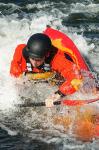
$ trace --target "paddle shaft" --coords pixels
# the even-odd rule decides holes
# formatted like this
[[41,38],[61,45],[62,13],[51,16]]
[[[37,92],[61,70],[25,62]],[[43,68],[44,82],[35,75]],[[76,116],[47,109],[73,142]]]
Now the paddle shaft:
[[[95,102],[99,100],[99,98],[95,98],[97,99],[82,100],[62,100],[56,101],[52,104],[56,105],[60,105],[61,104],[65,106],[75,106],[87,104]],[[45,106],[45,102],[41,102],[35,103],[37,102],[33,102],[31,103],[19,104],[19,107],[36,107]]]
[[[33,103],[20,104],[19,103],[19,107],[35,107],[46,106],[45,102],[41,102],[35,103],[37,102],[31,102]],[[60,105],[61,103],[61,101],[57,101],[52,104],[56,105]]]

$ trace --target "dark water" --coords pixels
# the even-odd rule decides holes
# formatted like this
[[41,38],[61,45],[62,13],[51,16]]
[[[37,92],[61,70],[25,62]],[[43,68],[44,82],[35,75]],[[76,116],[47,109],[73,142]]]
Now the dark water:
[[11,136],[7,134],[7,132],[1,129],[0,130],[0,150],[45,150],[43,149],[51,150],[58,149],[58,146],[60,145],[56,145],[52,143],[53,144],[47,144],[43,142],[38,141],[40,140],[36,141],[38,140],[33,140],[30,138],[24,137],[20,135],[14,136],[11,137]]
[[[51,15],[52,13],[56,18],[59,17],[59,19],[62,19],[62,23],[63,25],[68,27],[69,29],[74,31],[79,34],[83,33],[83,35],[92,39],[95,38],[99,38],[99,11],[96,10],[99,8],[99,1],[97,0],[86,0],[82,1],[76,0],[67,1],[69,0],[61,1],[59,2],[58,0],[54,1],[49,1],[41,0],[43,1],[35,0],[30,0],[26,1],[22,0],[10,1],[6,0],[8,1],[0,1],[1,2],[0,7],[0,12],[1,17],[4,15],[10,15],[16,13],[18,14],[18,18],[23,19],[21,18],[27,17],[25,18],[30,18],[30,14],[34,14],[40,12],[40,11],[43,12],[48,13],[49,11]],[[62,14],[61,16],[57,14],[61,12]],[[31,5],[33,6],[31,7],[27,7]],[[82,30],[83,28],[83,32]],[[13,5],[14,4],[16,5]],[[91,6],[92,5],[94,6]],[[88,6],[90,7],[87,7]],[[79,10],[76,10],[77,9]]]
[[[58,0],[52,1],[54,0],[47,1],[49,0],[41,0],[43,1],[37,0],[30,0],[24,1],[26,0],[0,0],[0,18],[4,18],[8,20],[8,22],[9,22],[16,19],[20,22],[23,19],[27,19],[29,23],[32,19],[33,15],[35,16],[36,14],[37,18],[38,18],[46,14],[49,16],[53,16],[54,19],[53,19],[49,22],[53,25],[56,20],[61,21],[61,24],[56,24],[56,28],[62,29],[61,28],[61,25],[64,27],[68,29],[68,32],[72,33],[76,33],[79,35],[83,35],[86,39],[89,44],[94,43],[95,45],[95,50],[93,51],[94,55],[98,55],[99,53],[98,51],[94,51],[98,49],[99,43],[99,0],[83,0],[85,1],[79,0],[64,0],[60,1]],[[18,135],[12,136],[8,134],[8,132],[1,128],[0,131],[0,150],[71,150],[69,149],[75,150],[94,150],[99,150],[99,143],[95,145],[97,145],[98,146],[93,146],[93,149],[92,148],[91,143],[87,144],[86,142],[85,145],[81,147],[76,147],[75,141],[74,143],[74,147],[72,146],[72,142],[70,143],[71,147],[66,146],[66,145],[64,146],[65,141],[62,141],[58,143],[53,142],[48,144],[47,142],[43,142],[39,140],[35,139],[35,140],[27,136],[26,134],[18,133]],[[99,66],[97,63],[96,67],[98,68]],[[16,15],[16,18],[13,17],[13,15]],[[67,144],[67,146],[69,142],[67,139]],[[1,31],[0,34],[4,35]],[[83,145],[81,143],[77,145]]]

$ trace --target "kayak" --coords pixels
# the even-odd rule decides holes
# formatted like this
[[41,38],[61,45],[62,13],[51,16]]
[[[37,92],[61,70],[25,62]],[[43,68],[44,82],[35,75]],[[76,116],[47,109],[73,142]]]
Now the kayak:
[[83,57],[78,49],[74,43],[67,35],[63,33],[58,30],[54,29],[50,27],[47,27],[45,31],[43,33],[49,36],[52,42],[53,46],[59,49],[60,49],[66,53],[68,58],[71,58],[76,65],[77,65],[79,69],[83,70],[88,71],[90,70]]

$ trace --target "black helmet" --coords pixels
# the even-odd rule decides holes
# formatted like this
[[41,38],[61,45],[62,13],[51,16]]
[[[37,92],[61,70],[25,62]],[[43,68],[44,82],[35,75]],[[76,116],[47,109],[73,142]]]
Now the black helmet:
[[34,58],[43,58],[51,48],[51,42],[50,38],[46,35],[42,33],[38,33],[33,35],[30,37],[30,38],[27,43],[27,47],[29,51],[28,50],[29,57]]

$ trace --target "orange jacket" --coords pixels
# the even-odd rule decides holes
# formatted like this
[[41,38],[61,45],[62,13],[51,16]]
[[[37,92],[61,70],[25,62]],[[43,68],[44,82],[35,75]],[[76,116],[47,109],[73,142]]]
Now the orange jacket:
[[[52,70],[53,70],[61,74],[62,77],[65,77],[63,78],[67,80],[59,87],[59,89],[64,95],[65,93],[65,95],[74,93],[77,90],[72,86],[71,82],[75,79],[80,79],[81,77],[78,73],[77,75],[78,69],[75,64],[71,61],[67,59],[66,58],[63,51],[59,50],[58,50],[51,62],[50,65]],[[21,44],[19,45],[18,45],[15,51],[12,62],[11,63],[10,74],[16,77],[19,77],[22,73],[27,71],[26,61],[25,58],[24,58],[22,53],[23,49],[26,45],[25,44]],[[75,71],[76,69],[76,73]]]

